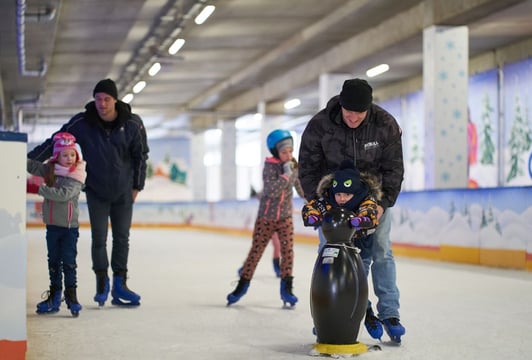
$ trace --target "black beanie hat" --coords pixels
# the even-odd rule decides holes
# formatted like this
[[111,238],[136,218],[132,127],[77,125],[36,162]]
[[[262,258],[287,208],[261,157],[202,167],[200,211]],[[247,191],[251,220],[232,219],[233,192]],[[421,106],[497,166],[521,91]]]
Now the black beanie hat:
[[372,95],[372,87],[364,80],[356,78],[358,79],[354,79],[346,80],[343,85],[342,90],[340,94],[340,105],[347,110],[352,111],[359,112],[363,112],[368,110],[373,100]]
[[339,169],[335,171],[331,187],[331,199],[335,204],[334,195],[338,193],[354,194],[353,198],[343,205],[346,208],[353,211],[357,209],[360,204],[368,194],[369,190],[368,186],[360,180],[360,173],[351,160],[344,160],[340,165]]
[[115,99],[119,98],[118,97],[118,93],[116,85],[114,81],[110,79],[106,79],[99,81],[96,85],[93,91],[93,96],[94,98],[95,94],[101,92],[101,93],[105,93],[111,96]]

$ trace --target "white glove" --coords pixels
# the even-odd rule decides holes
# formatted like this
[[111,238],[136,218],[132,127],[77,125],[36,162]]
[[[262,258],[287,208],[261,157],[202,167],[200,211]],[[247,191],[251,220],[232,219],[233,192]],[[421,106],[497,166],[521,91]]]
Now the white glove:
[[294,165],[292,161],[289,161],[283,164],[283,168],[284,174],[290,177],[293,172],[293,169]]

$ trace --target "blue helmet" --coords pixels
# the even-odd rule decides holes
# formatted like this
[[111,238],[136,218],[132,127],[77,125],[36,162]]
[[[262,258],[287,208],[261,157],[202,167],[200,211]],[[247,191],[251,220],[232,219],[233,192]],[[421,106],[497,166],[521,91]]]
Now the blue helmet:
[[280,129],[276,129],[269,133],[267,137],[267,146],[270,152],[276,157],[278,157],[278,149],[277,151],[276,145],[281,141],[287,139],[291,139],[293,140],[291,133],[289,131]]

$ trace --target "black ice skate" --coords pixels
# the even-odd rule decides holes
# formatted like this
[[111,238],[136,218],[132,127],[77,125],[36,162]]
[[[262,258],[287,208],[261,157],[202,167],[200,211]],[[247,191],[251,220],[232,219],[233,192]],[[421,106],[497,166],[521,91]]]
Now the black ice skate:
[[383,320],[383,322],[384,328],[392,341],[398,344],[402,343],[401,342],[401,336],[405,334],[405,329],[401,324],[399,319],[397,318],[390,318]]
[[369,307],[366,312],[366,314],[364,324],[366,328],[367,331],[372,338],[376,339],[381,340],[383,333],[383,327],[381,322],[374,314],[373,310]]
[[248,289],[250,284],[250,280],[247,280],[241,277],[235,290],[231,293],[227,295],[227,302],[228,300],[227,306],[228,306],[239,301],[241,297],[245,295]]
[[94,301],[98,303],[99,307],[103,307],[108,297],[110,289],[109,277],[107,276],[107,272],[103,272],[97,271],[96,274],[96,293],[94,297]]
[[64,294],[65,302],[73,317],[78,317],[82,307],[79,303],[77,299],[76,288],[72,287],[70,287],[65,290]]
[[298,298],[292,293],[292,289],[293,277],[289,276],[286,276],[288,277],[283,278],[280,283],[280,292],[281,298],[285,307],[287,307],[287,303],[288,305],[289,303],[290,307],[294,307],[298,300]]
[[41,315],[42,314],[52,314],[58,312],[60,309],[62,298],[61,288],[56,288],[50,287],[50,290],[44,292],[41,297],[45,300],[38,303],[37,306],[36,313]]

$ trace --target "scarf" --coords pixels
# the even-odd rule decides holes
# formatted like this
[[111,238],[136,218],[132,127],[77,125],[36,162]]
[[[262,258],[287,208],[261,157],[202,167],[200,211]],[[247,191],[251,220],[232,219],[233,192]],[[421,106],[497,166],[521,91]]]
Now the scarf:
[[54,172],[56,176],[60,176],[69,177],[80,182],[84,184],[86,177],[86,162],[82,160],[72,166],[68,167],[63,166],[58,163],[54,164]]

